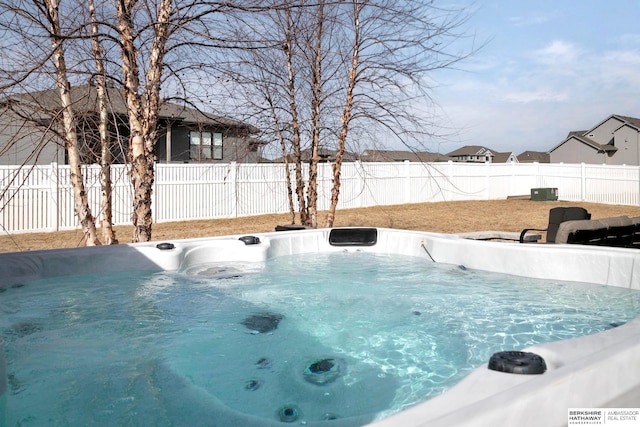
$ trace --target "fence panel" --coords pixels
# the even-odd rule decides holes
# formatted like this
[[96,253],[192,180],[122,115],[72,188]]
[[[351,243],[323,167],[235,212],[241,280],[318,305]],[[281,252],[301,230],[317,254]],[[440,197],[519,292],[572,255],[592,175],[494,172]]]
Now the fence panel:
[[481,200],[486,198],[488,184],[487,179],[487,167],[485,164],[465,163],[452,163],[448,164],[450,166],[447,178],[449,182],[447,200],[453,201],[458,200]]
[[406,199],[405,181],[407,178],[407,167],[405,162],[397,163],[362,163],[362,192],[361,205],[365,207],[379,205],[395,205],[405,203]]
[[221,218],[234,216],[235,202],[232,198],[235,184],[235,168],[228,164],[209,164],[205,165],[157,165],[153,194],[155,202],[151,208],[156,222],[178,221],[200,219]]
[[[19,168],[3,165],[0,169],[0,183],[2,190],[0,201],[2,231],[8,232],[19,230],[39,230],[46,229],[49,222],[55,221],[57,199],[55,193],[57,177],[53,176],[54,168],[46,166],[38,166]],[[54,212],[54,218],[49,217],[50,212]],[[54,184],[52,192],[52,182]]]
[[537,178],[537,183],[536,187],[542,188],[547,187],[558,188],[559,199],[573,201],[584,200],[584,189],[582,184],[583,176],[583,167],[579,164],[545,164],[540,166],[540,173]]
[[611,168],[604,165],[584,165],[584,186],[587,190],[584,191],[583,200],[598,203],[628,205],[638,205],[639,184],[638,175],[638,168],[618,167],[620,168]]
[[267,213],[281,213],[289,211],[289,200],[287,193],[286,171],[282,164],[279,168],[274,168],[272,164],[237,164],[236,189],[236,211],[235,216],[244,216],[257,215]]
[[[340,177],[341,183],[338,209],[425,202],[498,199],[529,194],[531,187],[558,187],[560,200],[629,205],[640,205],[640,168],[633,166],[620,166],[573,164],[536,164],[413,163],[407,162],[373,163],[350,162],[343,164]],[[153,192],[152,213],[156,222],[235,217],[289,212],[289,202],[286,172],[282,164],[161,164],[157,165]],[[54,164],[47,166],[0,166],[0,228],[6,233],[61,230],[78,228],[68,166]],[[113,223],[122,225],[131,223],[132,195],[128,166],[114,164],[111,169],[112,185]],[[91,211],[100,223],[101,216],[100,168],[95,165],[82,167]],[[318,167],[318,210],[329,209],[333,180],[332,164],[322,162]],[[298,210],[294,166],[289,165],[294,209]],[[308,165],[303,165],[305,183],[309,173]]]

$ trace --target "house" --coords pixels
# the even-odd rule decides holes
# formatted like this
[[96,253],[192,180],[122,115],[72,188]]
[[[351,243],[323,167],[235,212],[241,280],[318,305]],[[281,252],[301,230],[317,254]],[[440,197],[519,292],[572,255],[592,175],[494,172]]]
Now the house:
[[[323,163],[330,162],[334,162],[336,157],[337,150],[334,150],[320,147],[318,150],[318,155],[319,159],[318,162]],[[312,157],[312,151],[309,147],[308,149],[301,150],[300,156],[303,163],[309,163]],[[288,154],[288,155],[277,158],[272,161],[275,163],[284,163],[285,159],[289,163],[294,163],[296,160],[294,154]],[[345,151],[343,155],[343,161],[348,162],[352,162],[357,160],[357,155],[351,152]]]
[[[419,162],[427,162],[448,161],[452,159],[444,155],[430,152],[399,151],[395,150],[380,150],[368,149],[359,154],[353,153],[345,151],[343,161],[348,162],[352,162],[358,160],[365,162],[400,162],[404,161]],[[335,161],[335,157],[336,151],[322,148],[318,150],[320,162],[331,162]],[[309,148],[301,151],[301,157],[303,162],[309,162],[311,155]],[[294,156],[290,154],[286,157],[288,162],[294,162]],[[274,162],[283,162],[284,158],[282,157],[274,160]]]
[[426,152],[399,150],[382,150],[366,149],[360,156],[360,160],[367,162],[398,162],[402,161],[421,162],[440,162],[452,160],[452,159],[442,154],[430,152]]
[[550,156],[548,152],[529,151],[525,151],[517,156],[518,162],[521,163],[550,163]]
[[[251,162],[258,162],[260,149],[265,144],[254,136],[260,131],[251,125],[230,118],[214,115],[179,104],[165,102],[161,105],[158,123],[158,136],[156,150],[157,161],[166,163]],[[15,95],[0,101],[0,164],[48,164],[52,162],[68,164],[63,142],[57,133],[62,128],[58,90],[48,90]],[[71,97],[78,121],[77,130],[81,145],[82,163],[89,164],[99,162],[100,144],[98,129],[98,105],[96,88],[90,84],[71,88]],[[107,91],[110,119],[109,130],[112,141],[111,149],[115,163],[126,162],[129,136],[126,104],[122,90],[111,87]]]
[[482,163],[518,163],[518,158],[511,152],[497,152],[481,146],[465,146],[446,154],[455,161],[459,162]]
[[555,163],[585,163],[619,165],[640,165],[640,119],[613,114],[589,130],[583,131],[571,131],[564,140],[550,151],[550,162]]

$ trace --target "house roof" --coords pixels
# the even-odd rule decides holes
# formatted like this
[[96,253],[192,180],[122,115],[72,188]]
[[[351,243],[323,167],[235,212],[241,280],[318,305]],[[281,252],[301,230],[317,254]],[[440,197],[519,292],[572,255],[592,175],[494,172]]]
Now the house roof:
[[615,117],[620,119],[624,121],[623,125],[629,125],[639,130],[640,132],[640,118],[635,118],[626,116],[616,115],[612,115],[612,117]]
[[614,152],[618,150],[618,148],[610,144],[600,144],[596,142],[589,137],[572,132],[567,138],[558,145],[551,150],[551,152],[568,141],[572,139],[578,140],[580,142],[591,147],[599,152]]
[[512,155],[517,161],[517,157],[511,152],[498,152],[490,149],[486,147],[480,146],[471,145],[462,147],[447,154],[449,156],[454,158],[458,157],[471,156],[482,156],[488,153],[492,155],[492,162],[497,163],[504,163],[508,162]]
[[513,156],[517,161],[517,157],[511,152],[492,152],[494,155],[493,160],[492,158],[493,163],[507,163],[510,159]]
[[[161,105],[159,114],[161,119],[225,127],[244,128],[250,133],[258,133],[259,129],[244,122],[226,117],[210,114],[197,109],[174,103],[164,101]],[[57,89],[25,93],[12,96],[9,101],[23,103],[31,107],[37,106],[39,110],[52,114],[60,110],[61,106],[59,93]],[[72,86],[70,94],[75,111],[86,114],[98,111],[97,91],[94,85]],[[126,100],[122,90],[112,87],[107,89],[107,96],[109,100],[111,112],[120,115],[127,115]]]
[[526,151],[517,156],[519,163],[531,163],[535,162],[542,163],[550,163],[550,154],[547,152],[530,151]]
[[589,130],[584,132],[585,135],[592,131],[607,121],[613,118],[618,120],[622,122],[621,126],[628,125],[632,126],[640,131],[640,118],[636,118],[628,116],[625,116],[617,114],[613,114],[608,117]]
[[[318,154],[321,162],[324,161],[334,161],[336,156],[337,150],[334,150],[320,147],[318,150]],[[301,160],[304,162],[309,162],[312,156],[312,152],[310,148],[301,151]],[[280,163],[284,162],[286,156],[287,162],[294,162],[295,158],[294,154],[288,154],[288,155],[277,158],[272,161],[275,162]],[[353,161],[357,160],[357,155],[351,152],[345,151],[343,158],[344,161]]]
[[447,153],[447,156],[454,157],[464,156],[471,155],[481,155],[488,151],[489,151],[493,154],[496,153],[491,150],[487,148],[482,146],[469,145],[460,148],[449,153]]
[[442,154],[430,152],[402,151],[404,150],[375,150],[367,149],[360,156],[361,161],[374,162],[386,162],[403,161],[408,160],[414,162],[433,162],[454,160],[452,158]]

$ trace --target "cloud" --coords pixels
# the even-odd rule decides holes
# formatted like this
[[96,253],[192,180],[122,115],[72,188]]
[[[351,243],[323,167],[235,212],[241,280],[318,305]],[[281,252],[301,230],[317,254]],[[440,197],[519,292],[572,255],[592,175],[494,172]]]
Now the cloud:
[[640,67],[640,49],[633,51],[612,51],[604,53],[599,63],[598,70],[599,83],[605,89],[611,92],[619,92],[626,93],[630,87],[640,87],[640,73],[637,72]]
[[561,102],[569,100],[569,95],[566,91],[546,90],[538,90],[536,91],[520,91],[507,93],[501,99],[507,102],[516,103],[545,102]]
[[640,65],[640,50],[628,50],[626,51],[614,51],[606,52],[603,56],[603,62],[608,63],[612,62],[617,63],[629,65]]
[[534,50],[531,55],[534,61],[544,64],[557,65],[575,62],[584,52],[572,43],[560,40],[555,40],[543,48],[542,49]]
[[560,15],[556,12],[546,13],[537,12],[533,12],[525,16],[512,16],[507,18],[508,22],[512,23],[514,26],[518,27],[531,26],[545,24],[552,21]]
[[629,33],[625,34],[622,34],[619,38],[620,43],[624,44],[625,45],[636,46],[640,45],[640,34],[638,33]]

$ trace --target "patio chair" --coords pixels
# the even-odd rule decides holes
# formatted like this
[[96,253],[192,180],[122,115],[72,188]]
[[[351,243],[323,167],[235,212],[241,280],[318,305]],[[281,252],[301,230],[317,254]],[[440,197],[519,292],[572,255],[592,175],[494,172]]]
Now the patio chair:
[[636,229],[636,223],[630,218],[626,216],[616,217],[606,218],[601,220],[607,227],[607,234],[603,244],[607,246],[624,247],[629,247],[633,246]]
[[553,243],[560,244],[600,245],[605,245],[607,240],[608,230],[608,226],[604,221],[598,220],[569,220],[560,224]]
[[559,225],[563,222],[573,220],[588,220],[591,218],[591,214],[585,209],[581,207],[555,207],[550,210],[549,215],[548,227],[544,229],[526,228],[521,232],[519,239],[520,243],[524,243],[526,233],[530,231],[546,231],[546,243],[555,243],[556,236]]
[[635,226],[633,240],[630,246],[629,247],[633,248],[640,249],[640,216],[636,217],[632,217],[631,220],[634,224]]

